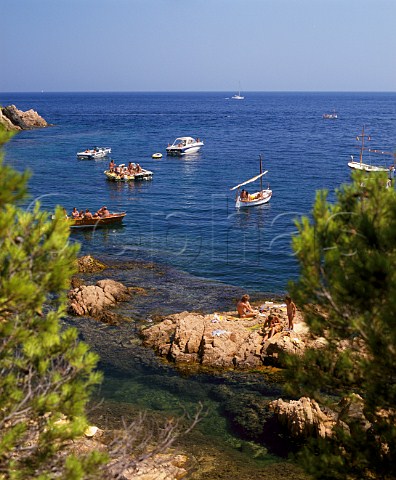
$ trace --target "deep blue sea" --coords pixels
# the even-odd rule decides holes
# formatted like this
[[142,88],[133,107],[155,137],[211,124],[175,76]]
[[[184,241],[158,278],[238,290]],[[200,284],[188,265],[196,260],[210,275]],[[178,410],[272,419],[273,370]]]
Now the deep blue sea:
[[[351,154],[358,156],[356,137],[364,126],[372,138],[371,146],[392,151],[396,143],[396,93],[246,93],[243,101],[230,100],[230,93],[49,93],[0,93],[0,105],[14,104],[21,110],[33,108],[54,127],[21,132],[7,146],[7,161],[19,170],[28,168],[33,172],[30,184],[31,200],[38,199],[49,210],[59,203],[69,211],[73,208],[96,210],[105,203],[110,210],[127,212],[123,228],[73,234],[72,238],[81,242],[83,252],[111,254],[119,258],[135,259],[142,258],[170,264],[194,275],[258,291],[281,292],[287,290],[287,282],[298,274],[298,267],[291,251],[291,235],[295,232],[294,219],[310,212],[316,190],[327,189],[331,192],[351,177],[347,164]],[[112,147],[112,159],[119,163],[137,162],[155,173],[152,181],[123,184],[109,182],[103,174],[110,158],[93,161],[78,160],[75,153],[95,145]],[[233,186],[259,173],[259,154],[264,157],[264,167],[268,172],[263,181],[274,190],[270,204],[241,211],[235,210]],[[165,156],[165,147],[178,136],[200,137],[206,143],[199,154],[178,158]],[[338,120],[323,120],[322,113],[338,111]],[[156,152],[164,153],[162,160],[152,160],[151,155]],[[246,187],[254,191],[258,184]]]
[[[132,267],[109,268],[106,273],[126,284],[144,287],[149,295],[140,295],[117,308],[132,320],[119,327],[104,326],[89,318],[67,319],[78,327],[81,337],[100,353],[105,379],[97,397],[105,399],[106,415],[125,415],[129,409],[149,411],[158,418],[180,416],[184,411],[193,412],[201,401],[209,413],[192,433],[182,440],[182,447],[196,463],[188,478],[194,480],[307,479],[294,464],[281,458],[285,451],[250,441],[231,428],[233,415],[256,425],[262,399],[278,398],[281,394],[278,384],[259,373],[226,372],[212,376],[207,372],[182,374],[141,345],[137,335],[139,328],[150,325],[150,315],[192,310],[212,311],[229,306],[239,291],[283,293],[287,288],[287,281],[298,276],[298,267],[291,249],[291,237],[296,230],[294,219],[310,213],[317,189],[328,189],[330,199],[334,199],[334,189],[351,179],[347,163],[352,155],[359,156],[357,137],[364,125],[371,138],[371,148],[393,151],[396,144],[396,93],[246,93],[243,101],[230,100],[232,94],[218,93],[0,93],[0,105],[14,104],[21,110],[34,109],[54,126],[48,128],[19,132],[6,147],[6,161],[19,170],[27,168],[32,172],[29,203],[38,199],[47,210],[61,204],[70,212],[72,208],[96,210],[104,204],[112,211],[127,211],[123,227],[71,233],[71,240],[81,242],[82,251]],[[139,183],[112,183],[102,174],[111,159],[77,160],[76,153],[92,146],[110,146],[116,163],[136,162],[154,172],[153,180]],[[268,173],[263,180],[274,190],[270,203],[244,211],[235,210],[233,186],[258,174],[260,153]],[[178,158],[165,156],[165,147],[178,136],[200,137],[206,143],[199,154]],[[149,261],[160,267],[156,270],[134,268],[135,260]],[[331,112],[338,111],[338,120],[323,120],[322,114]],[[152,160],[151,155],[156,152],[164,153],[162,160]],[[366,162],[381,163],[381,159],[366,157]],[[383,159],[388,166],[392,158]]]

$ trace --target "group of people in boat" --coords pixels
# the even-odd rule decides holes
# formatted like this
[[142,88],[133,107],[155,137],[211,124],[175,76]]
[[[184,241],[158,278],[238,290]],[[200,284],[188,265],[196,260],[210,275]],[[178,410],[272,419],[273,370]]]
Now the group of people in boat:
[[88,209],[78,211],[76,207],[74,207],[71,213],[71,218],[74,219],[98,219],[110,216],[111,215],[109,211],[106,206],[103,206],[97,211],[93,213]]
[[109,171],[116,174],[121,176],[128,175],[134,175],[143,172],[143,168],[138,164],[132,163],[134,162],[129,162],[128,166],[125,166],[125,164],[116,165],[114,161],[112,159],[109,164]]

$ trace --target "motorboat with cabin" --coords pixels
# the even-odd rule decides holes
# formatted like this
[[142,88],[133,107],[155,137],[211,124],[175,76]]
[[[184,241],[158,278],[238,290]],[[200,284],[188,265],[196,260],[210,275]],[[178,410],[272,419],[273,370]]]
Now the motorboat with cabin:
[[170,143],[166,149],[168,155],[182,156],[183,155],[197,153],[204,144],[205,143],[198,138],[194,139],[193,137],[177,137],[171,146]]
[[[235,206],[237,209],[244,208],[252,207],[264,204],[269,202],[272,196],[272,190],[268,187],[267,189],[263,189],[262,182],[262,177],[269,171],[262,171],[262,155],[259,156],[260,162],[260,173],[256,176],[231,188],[230,190],[237,190],[237,193]],[[242,188],[241,192],[239,189],[244,186],[255,181],[260,179],[260,190],[251,194],[250,194]]]
[[86,149],[85,151],[77,153],[77,157],[80,159],[93,159],[102,158],[106,156],[111,153],[111,148],[109,147],[94,147],[91,149]]

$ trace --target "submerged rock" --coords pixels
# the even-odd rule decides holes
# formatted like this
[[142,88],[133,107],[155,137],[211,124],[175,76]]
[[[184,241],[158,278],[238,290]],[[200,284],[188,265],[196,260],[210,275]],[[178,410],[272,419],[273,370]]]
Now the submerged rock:
[[77,259],[77,264],[78,272],[81,273],[94,273],[99,272],[107,268],[107,266],[103,263],[96,259],[90,255],[86,255]]

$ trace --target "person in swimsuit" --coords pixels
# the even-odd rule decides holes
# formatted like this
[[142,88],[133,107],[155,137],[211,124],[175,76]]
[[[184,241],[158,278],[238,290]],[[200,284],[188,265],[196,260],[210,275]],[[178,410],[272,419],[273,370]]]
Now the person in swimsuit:
[[250,298],[248,294],[244,294],[241,298],[237,304],[237,310],[239,318],[250,318],[254,317],[259,313],[254,311],[249,302]]
[[288,326],[289,330],[293,330],[294,325],[293,323],[296,312],[296,307],[290,296],[286,296],[285,299],[287,307],[287,313],[289,324]]

